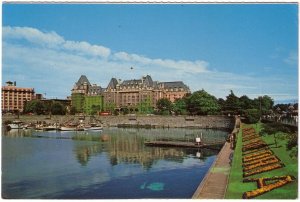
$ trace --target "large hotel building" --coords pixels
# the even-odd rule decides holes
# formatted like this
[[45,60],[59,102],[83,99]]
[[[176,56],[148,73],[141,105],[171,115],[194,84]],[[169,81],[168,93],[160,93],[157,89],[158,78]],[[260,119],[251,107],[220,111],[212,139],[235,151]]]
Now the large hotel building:
[[22,112],[24,110],[24,106],[25,102],[34,99],[35,95],[34,88],[31,88],[17,87],[15,82],[8,81],[6,86],[2,86],[2,94],[1,98],[2,104],[1,110],[2,108],[2,112],[14,112],[18,111]]
[[[79,106],[75,108],[80,110],[80,106],[84,106],[84,96],[102,96],[103,110],[117,110],[121,111],[124,109],[128,109],[131,111],[137,112],[141,111],[142,106],[147,106],[152,108],[156,108],[156,102],[162,98],[166,98],[173,102],[177,99],[182,98],[185,94],[190,93],[189,87],[185,85],[182,81],[166,82],[160,82],[152,80],[151,75],[144,76],[140,79],[126,80],[123,81],[119,79],[113,78],[110,81],[107,88],[102,88],[94,84],[92,86],[85,75],[82,75],[79,79],[75,84],[72,90],[72,106]],[[82,104],[77,104],[81,102],[79,101],[80,99]],[[82,110],[85,107],[81,107]]]

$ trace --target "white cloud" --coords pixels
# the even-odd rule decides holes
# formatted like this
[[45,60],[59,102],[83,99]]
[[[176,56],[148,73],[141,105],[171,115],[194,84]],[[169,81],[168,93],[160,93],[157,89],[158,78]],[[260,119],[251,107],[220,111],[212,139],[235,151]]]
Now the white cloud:
[[177,61],[169,59],[152,59],[142,56],[140,56],[136,54],[129,54],[125,52],[118,52],[114,54],[114,59],[122,61],[131,62],[137,64],[148,66],[154,66],[179,70],[183,72],[196,73],[201,73],[208,72],[207,68],[209,64],[208,62],[204,61],[196,60],[198,61],[189,61],[181,60]]
[[110,54],[110,49],[105,47],[96,45],[92,45],[88,43],[83,41],[84,42],[69,41],[65,41],[64,45],[63,43],[63,48],[67,50],[74,51],[78,52],[80,54],[87,55],[104,57],[108,57]]
[[44,45],[51,47],[57,46],[63,43],[64,41],[63,37],[60,36],[54,32],[43,33],[37,29],[28,27],[11,27],[7,26],[2,28],[3,39],[23,39],[35,44]]
[[110,55],[110,49],[105,47],[96,45],[92,45],[84,41],[80,42],[72,41],[67,41],[56,33],[54,32],[42,32],[38,29],[27,27],[11,27],[7,26],[3,28],[3,39],[5,40],[10,39],[14,39],[25,40],[32,43],[36,45],[45,46],[48,48],[59,49],[70,51],[74,51],[79,54],[86,55],[94,56],[107,57]]
[[[209,62],[202,60],[198,60],[194,61],[151,58],[141,55],[127,53],[123,51],[113,53],[109,48],[102,46],[93,44],[83,41],[74,41],[66,40],[61,36],[54,32],[43,32],[35,28],[21,27],[3,27],[3,78],[3,82],[9,80],[16,81],[21,86],[30,87],[34,87],[37,93],[47,93],[47,97],[58,97],[63,98],[70,95],[70,91],[74,84],[82,74],[86,74],[91,83],[96,83],[105,88],[112,76],[123,80],[127,79],[138,78],[147,74],[151,75],[154,80],[163,81],[176,81],[181,80],[189,86],[192,91],[203,89],[217,97],[226,97],[231,89],[239,96],[247,94],[252,95],[260,94],[260,92],[268,92],[274,94],[274,99],[279,98],[279,94],[284,93],[295,95],[295,88],[297,77],[287,80],[283,78],[272,78],[272,75],[260,77],[255,76],[248,76],[225,72],[213,71],[209,69]],[[130,67],[135,67],[131,71]]]

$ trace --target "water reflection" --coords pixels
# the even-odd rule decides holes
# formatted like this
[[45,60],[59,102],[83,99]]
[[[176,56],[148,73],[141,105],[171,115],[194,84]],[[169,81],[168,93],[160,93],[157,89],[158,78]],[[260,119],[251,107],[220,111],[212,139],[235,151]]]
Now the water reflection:
[[[151,148],[144,145],[144,142],[148,135],[148,134],[143,131],[135,130],[129,129],[131,130],[121,130],[123,134],[119,134],[120,131],[113,130],[109,131],[105,131],[109,137],[106,142],[99,143],[99,145],[88,146],[76,148],[76,154],[77,158],[81,165],[86,165],[91,157],[89,156],[95,155],[104,151],[108,153],[111,165],[114,166],[123,163],[140,164],[146,169],[150,169],[153,164],[157,161],[162,159],[167,160],[175,161],[181,163],[186,155],[191,155],[200,159],[204,160],[206,156],[216,155],[217,151],[213,151],[208,149],[201,149],[169,148],[163,148],[155,147]],[[95,134],[91,134],[88,136],[84,135],[88,140],[93,139],[99,140],[103,134],[99,135],[93,136],[96,138],[90,138]],[[147,133],[152,131],[146,130]],[[168,138],[167,134],[165,137]],[[223,136],[218,137],[222,138]]]
[[[99,132],[38,132],[31,130],[4,131],[2,139],[2,193],[7,198],[169,198],[173,197],[182,198],[189,198],[209,168],[215,157],[217,151],[205,149],[163,148],[155,147],[146,147],[143,141],[158,138],[184,138],[186,134],[195,135],[200,131],[178,129],[162,130],[163,129],[147,130],[110,128]],[[226,132],[211,135],[215,138],[223,138],[227,133]],[[209,130],[206,134],[212,134]]]

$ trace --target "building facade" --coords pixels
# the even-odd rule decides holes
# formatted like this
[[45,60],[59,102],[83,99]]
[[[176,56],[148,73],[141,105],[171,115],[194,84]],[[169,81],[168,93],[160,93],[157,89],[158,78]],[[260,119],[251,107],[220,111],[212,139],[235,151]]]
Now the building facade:
[[97,114],[95,113],[99,112],[103,111],[103,96],[101,95],[95,95],[91,96],[84,96],[83,111],[87,114]]
[[2,112],[23,112],[24,108],[25,102],[30,101],[35,98],[35,95],[34,88],[31,88],[17,87],[15,82],[8,81],[6,86],[2,86],[2,94],[1,98],[2,104]]
[[79,79],[75,84],[72,90],[71,97],[71,106],[75,108],[76,112],[83,112],[87,114],[91,114],[95,111],[103,111],[103,89],[99,86],[95,84],[91,85],[89,81],[85,75],[81,75]]
[[79,79],[75,84],[72,90],[71,101],[72,106],[76,109],[77,112],[83,112],[90,115],[96,109],[100,111],[111,112],[115,111],[122,112],[135,113],[139,112],[143,113],[152,112],[156,107],[157,101],[162,98],[166,98],[173,102],[177,99],[181,98],[188,93],[190,93],[189,87],[181,81],[167,82],[163,82],[153,81],[150,75],[144,76],[140,79],[124,80],[124,81],[114,78],[111,79],[108,85],[105,89],[95,84],[91,85],[89,81],[85,75],[81,75]]
[[182,98],[185,94],[190,93],[189,88],[182,81],[168,82],[160,82],[152,80],[151,76],[147,75],[140,79],[126,80],[122,81],[115,78],[111,79],[107,87],[104,91],[104,110],[112,110],[113,108],[120,111],[129,110],[129,112],[143,112],[152,111],[156,106],[157,101],[162,98],[167,98],[173,102],[177,99]]

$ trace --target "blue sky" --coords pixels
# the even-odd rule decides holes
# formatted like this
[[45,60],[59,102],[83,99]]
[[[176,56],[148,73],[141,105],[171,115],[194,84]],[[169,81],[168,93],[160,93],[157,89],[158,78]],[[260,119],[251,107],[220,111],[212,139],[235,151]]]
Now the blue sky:
[[[271,96],[276,102],[298,99],[298,9],[296,4],[216,4],[170,5],[166,4],[154,5],[94,4],[90,5],[66,4],[22,4],[2,4],[3,26],[3,38],[2,85],[8,80],[17,81],[18,86],[34,87],[37,93],[46,93],[49,98],[57,97],[64,98],[70,94],[70,90],[81,74],[85,74],[91,82],[106,87],[112,76],[121,79],[139,78],[143,75],[150,74],[154,80],[163,81],[173,81],[182,80],[194,91],[204,89],[215,96],[225,98],[232,89],[237,96],[247,95],[252,98],[265,94]],[[134,69],[130,70],[131,65]]]

